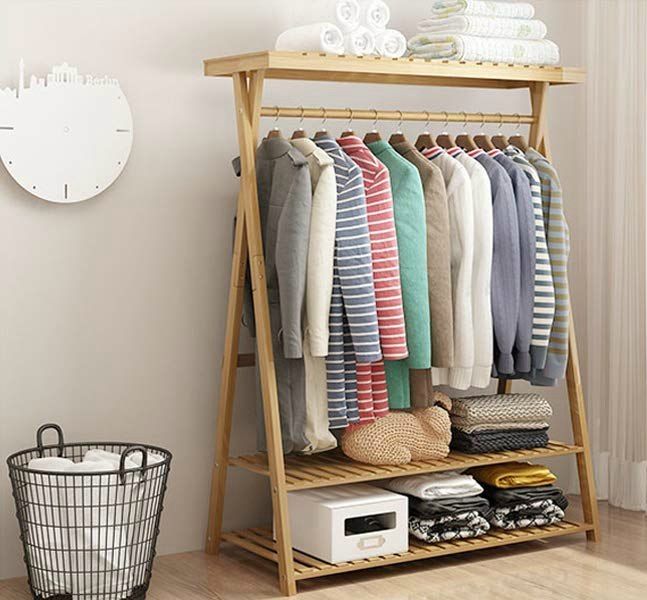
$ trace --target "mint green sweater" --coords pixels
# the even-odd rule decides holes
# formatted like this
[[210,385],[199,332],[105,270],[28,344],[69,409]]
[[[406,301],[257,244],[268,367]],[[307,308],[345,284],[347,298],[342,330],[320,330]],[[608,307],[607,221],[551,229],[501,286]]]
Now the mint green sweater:
[[385,141],[381,140],[367,145],[373,153],[388,169],[391,181],[399,258],[404,315],[409,358],[399,361],[385,361],[385,367],[390,408],[406,408],[410,407],[409,369],[427,369],[431,367],[431,351],[430,316],[427,271],[427,238],[424,193],[419,173],[415,166],[405,159]]

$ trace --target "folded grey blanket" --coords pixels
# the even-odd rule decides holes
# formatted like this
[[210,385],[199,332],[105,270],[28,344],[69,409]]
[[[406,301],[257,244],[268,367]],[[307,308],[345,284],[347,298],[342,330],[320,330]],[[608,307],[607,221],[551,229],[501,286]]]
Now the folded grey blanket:
[[447,515],[432,519],[425,519],[415,516],[409,516],[409,531],[415,537],[428,543],[435,543],[457,539],[464,539],[484,535],[490,528],[488,521],[477,511],[469,511],[452,515]]
[[490,518],[490,523],[492,526],[508,530],[530,527],[539,527],[553,524],[560,521],[564,518],[564,511],[551,500],[541,500],[528,503],[522,503],[511,506],[497,507],[493,508]]
[[519,504],[530,503],[535,501],[550,500],[564,511],[567,508],[569,503],[562,490],[554,485],[546,485],[530,487],[506,488],[498,488],[484,484],[482,484],[484,488],[484,495],[490,502],[492,506],[500,507],[513,506]]
[[517,422],[546,422],[552,415],[552,408],[545,398],[538,394],[496,394],[453,399],[450,414],[453,426],[465,429],[478,425],[487,424],[492,424],[494,429],[498,429],[497,424],[509,424]]
[[409,514],[425,519],[431,519],[447,515],[453,515],[469,511],[477,511],[487,518],[490,511],[490,504],[488,500],[481,496],[444,498],[429,500],[424,500],[413,496],[409,496]]
[[489,431],[467,434],[453,427],[452,432],[452,438],[450,446],[452,449],[468,453],[482,453],[542,447],[547,446],[549,440],[547,430],[517,430]]

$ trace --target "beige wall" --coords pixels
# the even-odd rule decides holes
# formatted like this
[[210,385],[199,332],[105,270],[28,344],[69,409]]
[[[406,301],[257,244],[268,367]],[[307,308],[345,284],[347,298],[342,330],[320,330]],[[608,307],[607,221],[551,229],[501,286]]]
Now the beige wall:
[[[44,74],[52,64],[68,60],[83,72],[117,77],[130,101],[136,128],[132,156],[121,178],[101,196],[79,205],[61,206],[43,202],[25,192],[0,167],[0,456],[32,444],[36,426],[51,420],[62,424],[69,440],[140,440],[167,446],[175,454],[159,547],[161,553],[201,548],[205,526],[223,332],[236,181],[229,164],[236,151],[230,82],[201,77],[201,58],[267,48],[284,26],[325,18],[334,2],[147,0],[110,1],[0,0],[0,86],[16,85],[18,59],[24,57],[29,73]],[[527,94],[469,91],[268,82],[266,103],[420,109],[527,112]],[[582,89],[556,89],[550,104],[553,120],[552,146],[566,188],[575,247],[572,269],[575,291],[580,290],[577,197],[579,170],[576,135],[581,118]],[[225,523],[229,528],[268,520],[269,497],[263,480],[235,470],[230,478]],[[553,37],[562,47],[564,63],[580,62],[580,1],[547,0],[536,4]],[[7,477],[0,477],[0,578],[23,573]],[[254,449],[254,374],[247,370],[238,387],[233,453]],[[392,1],[394,24],[410,33],[429,6],[428,0]],[[554,428],[565,435],[568,429],[562,388],[551,392],[557,415]],[[405,132],[414,137],[418,128],[405,125]],[[282,125],[288,133],[296,122]],[[245,337],[242,349],[252,348]]]

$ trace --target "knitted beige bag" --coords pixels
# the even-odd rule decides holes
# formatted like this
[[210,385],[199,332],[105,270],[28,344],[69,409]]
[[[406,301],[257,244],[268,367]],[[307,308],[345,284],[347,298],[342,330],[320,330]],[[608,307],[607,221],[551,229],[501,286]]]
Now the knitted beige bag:
[[439,405],[421,409],[415,409],[411,412],[394,411],[368,425],[346,429],[342,435],[341,446],[344,453],[355,461],[378,465],[393,465],[406,464],[414,460],[429,460],[448,456],[451,437],[451,424],[447,411],[452,407],[450,398],[440,392],[434,392],[434,402]]

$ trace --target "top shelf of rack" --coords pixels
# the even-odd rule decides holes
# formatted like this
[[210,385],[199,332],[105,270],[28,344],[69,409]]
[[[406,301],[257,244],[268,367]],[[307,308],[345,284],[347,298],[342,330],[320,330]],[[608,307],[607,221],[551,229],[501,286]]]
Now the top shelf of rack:
[[440,60],[428,60],[408,57],[397,59],[391,59],[373,56],[360,57],[352,56],[341,56],[312,52],[293,52],[264,51],[204,60],[204,72],[206,76],[229,76],[241,72],[264,70],[266,78],[298,80],[445,86],[491,88],[515,88],[526,87],[535,82],[546,82],[553,85],[580,83],[585,79],[584,69],[555,66],[518,65]]

